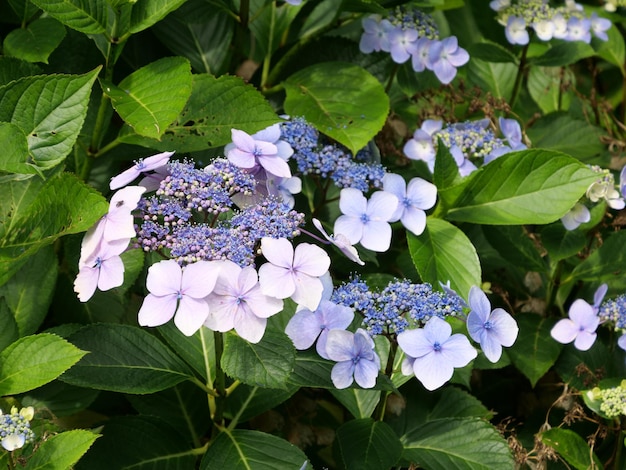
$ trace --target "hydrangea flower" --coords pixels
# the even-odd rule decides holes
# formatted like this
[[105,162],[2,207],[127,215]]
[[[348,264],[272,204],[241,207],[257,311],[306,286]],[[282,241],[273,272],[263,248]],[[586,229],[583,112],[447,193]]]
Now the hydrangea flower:
[[573,208],[560,219],[566,229],[570,231],[574,230],[580,226],[581,224],[589,222],[591,218],[590,210],[583,204],[577,202]]
[[103,243],[99,245],[99,250],[88,256],[79,263],[79,272],[74,282],[74,290],[78,295],[80,302],[86,302],[92,297],[95,292],[96,288],[105,291],[122,285],[124,277],[124,265],[119,255],[125,250],[128,245],[127,240],[120,243]]
[[293,342],[297,350],[307,350],[317,339],[316,348],[319,355],[325,359],[329,359],[326,350],[326,345],[329,331],[336,329],[345,330],[351,323],[354,318],[354,311],[348,307],[336,304],[328,300],[322,300],[318,308],[313,311],[306,308],[297,311],[286,326],[285,332]]
[[18,412],[16,407],[12,407],[10,413],[4,415],[0,409],[0,445],[6,450],[10,452],[23,447],[26,444],[33,441],[34,437],[34,433],[30,428],[30,422],[34,416],[34,411],[33,407],[27,407],[23,408]]
[[347,237],[340,233],[332,235],[330,235],[326,232],[321,223],[318,219],[314,218],[312,220],[313,225],[321,232],[325,239],[335,246],[349,259],[360,265],[364,265],[365,264],[360,258],[357,250],[350,242]]
[[110,184],[110,189],[113,190],[121,188],[125,186],[134,180],[142,174],[151,171],[157,170],[165,166],[174,152],[164,152],[146,158],[137,160],[133,166],[111,179]]
[[[258,135],[251,136],[245,132],[237,129],[231,129],[232,143],[225,146],[225,152],[229,161],[235,165],[253,171],[257,170],[261,167],[268,172],[274,175],[281,177],[288,178],[292,176],[286,160],[290,155],[285,156],[285,153],[279,153],[279,147],[274,143],[261,139]],[[268,131],[260,136],[268,139],[272,139],[276,136]],[[279,134],[281,129],[277,127]]]
[[341,189],[339,206],[343,215],[335,221],[334,232],[344,234],[351,244],[361,243],[362,246],[373,251],[383,252],[389,249],[391,241],[392,231],[389,223],[398,205],[398,200],[393,194],[383,191],[376,191],[368,201],[361,191],[351,188]]
[[471,345],[467,337],[461,334],[455,334],[451,335],[452,329],[448,323],[438,317],[432,317],[424,327],[419,329],[406,330],[397,336],[398,344],[407,356],[402,365],[402,372],[406,375],[413,373],[426,389],[432,391],[444,385],[452,376],[455,368],[464,367],[477,356],[477,352]]
[[205,299],[212,291],[216,283],[220,266],[220,262],[200,261],[181,268],[175,260],[164,260],[151,266],[148,270],[148,274],[146,282],[149,293],[144,300],[138,314],[138,321],[141,326],[158,326],[166,323],[174,317],[175,324],[180,331],[187,336],[191,336],[203,325],[209,314],[209,306]]
[[375,386],[380,366],[380,359],[374,349],[374,343],[372,339],[363,329],[359,329],[354,333],[344,330],[334,329],[329,331],[326,343],[326,353],[329,359],[338,362],[332,367],[331,378],[335,387],[340,390],[349,387],[354,381],[363,388],[371,388]]
[[492,311],[490,302],[484,292],[476,286],[472,286],[469,293],[469,305],[471,310],[467,318],[467,327],[471,338],[475,341],[480,344],[483,351],[488,360],[495,363],[500,359],[502,352],[502,346],[509,347],[513,345],[517,337],[519,329],[513,317],[507,312],[501,308],[497,308]]
[[551,336],[558,342],[565,344],[573,342],[576,349],[583,351],[589,350],[595,341],[597,335],[596,330],[600,321],[595,308],[582,299],[577,299],[572,304],[568,312],[568,318],[560,319],[551,331]]
[[469,61],[469,55],[465,49],[459,47],[457,38],[452,36],[439,41],[433,41],[429,48],[429,61],[433,71],[442,84],[448,84],[453,80],[457,72],[457,68],[465,64]]
[[526,21],[522,18],[510,16],[507,21],[505,30],[505,34],[508,41],[512,44],[526,45],[529,41],[529,35],[526,29]]
[[294,249],[292,244],[286,238],[274,239],[265,237],[261,239],[261,250],[268,263],[263,264],[259,269],[259,280],[263,293],[281,299],[290,297],[297,303],[314,311],[318,306],[322,297],[323,285],[321,278],[328,270],[330,266],[330,259],[326,252],[318,246],[306,243],[301,243]]
[[383,179],[383,189],[388,192],[396,196],[398,200],[397,208],[389,222],[401,221],[402,225],[414,234],[418,236],[424,231],[426,224],[426,215],[424,211],[433,207],[436,201],[437,189],[435,185],[421,178],[412,178],[407,187],[407,185],[402,176],[396,174],[388,173]]
[[219,274],[213,290],[206,298],[209,308],[209,314],[203,325],[214,331],[226,332],[234,328],[238,335],[252,343],[258,343],[264,335],[268,318],[282,310],[283,304],[282,300],[264,295],[261,291],[256,270],[251,266],[243,268],[228,260],[220,263]]

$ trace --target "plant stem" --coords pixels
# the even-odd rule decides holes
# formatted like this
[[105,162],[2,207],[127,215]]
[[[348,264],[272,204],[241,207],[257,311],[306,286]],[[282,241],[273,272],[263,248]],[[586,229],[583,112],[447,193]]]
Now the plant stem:
[[[211,417],[215,424],[223,425],[224,400],[226,396],[225,381],[225,373],[220,367],[216,367],[215,392],[216,392],[215,409],[211,411]],[[223,340],[222,333],[215,331],[214,335],[216,362],[219,365],[223,351]]]
[[276,12],[276,3],[272,2],[270,7],[271,9],[271,15],[269,36],[268,40],[267,49],[264,59],[262,71],[261,84],[261,89],[263,89],[267,81],[271,64],[271,58],[273,46],[273,39],[275,26]]
[[519,94],[521,86],[523,76],[525,72],[526,64],[526,60],[530,42],[523,47],[521,55],[517,73],[514,84],[511,98],[508,102],[512,110]]

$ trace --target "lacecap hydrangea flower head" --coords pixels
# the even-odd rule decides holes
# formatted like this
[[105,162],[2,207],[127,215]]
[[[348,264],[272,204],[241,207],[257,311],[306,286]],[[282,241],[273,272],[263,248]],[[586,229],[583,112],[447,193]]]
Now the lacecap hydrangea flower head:
[[18,408],[14,407],[8,413],[4,415],[0,409],[0,444],[6,451],[13,451],[22,447],[26,444],[32,442],[35,436],[33,432],[30,428],[30,422],[34,416],[34,407],[27,407],[23,408],[18,412]]

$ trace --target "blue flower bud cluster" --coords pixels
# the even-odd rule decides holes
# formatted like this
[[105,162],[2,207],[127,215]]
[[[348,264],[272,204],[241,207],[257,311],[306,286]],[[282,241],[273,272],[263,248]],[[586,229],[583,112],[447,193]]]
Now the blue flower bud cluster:
[[365,150],[360,151],[354,159],[347,149],[331,141],[322,135],[302,117],[296,117],[281,124],[281,138],[290,144],[294,150],[293,158],[296,162],[299,172],[304,175],[317,174],[324,178],[330,178],[338,188],[354,188],[366,193],[371,188],[381,188],[386,169],[380,164],[357,160],[368,160]]
[[427,38],[433,40],[439,39],[439,31],[437,25],[432,16],[422,11],[410,6],[403,5],[397,7],[389,12],[388,20],[393,25],[403,30],[411,29],[415,30],[420,38]]
[[33,441],[34,437],[35,437],[33,432],[30,428],[30,424],[29,419],[22,414],[17,412],[17,408],[13,408],[9,414],[0,414],[0,440],[5,448],[10,448],[6,444],[5,439],[12,436],[19,436],[21,445],[14,447],[16,448],[21,447],[26,444]]
[[450,295],[445,292],[434,291],[429,283],[415,284],[406,279],[392,281],[385,288],[378,292],[370,290],[367,284],[359,276],[354,276],[351,280],[339,286],[332,294],[331,301],[350,307],[363,316],[362,326],[372,336],[383,334],[398,334],[410,327],[422,327],[434,316],[441,318],[458,315],[462,313],[461,299],[455,295]]
[[292,238],[300,234],[299,228],[304,224],[304,215],[293,210],[276,197],[270,197],[237,211],[230,197],[237,194],[253,195],[257,183],[253,175],[223,159],[216,159],[204,169],[197,169],[192,162],[172,162],[167,165],[168,176],[164,177],[154,195],[142,197],[137,208],[141,221],[136,227],[137,237],[137,246],[146,251],[166,250],[170,256],[182,265],[204,260],[230,260],[242,267],[253,265],[257,247],[262,237],[279,238]]
[[599,308],[598,315],[602,322],[609,322],[613,324],[616,330],[620,330],[626,333],[626,294],[623,294],[613,299],[603,302]]

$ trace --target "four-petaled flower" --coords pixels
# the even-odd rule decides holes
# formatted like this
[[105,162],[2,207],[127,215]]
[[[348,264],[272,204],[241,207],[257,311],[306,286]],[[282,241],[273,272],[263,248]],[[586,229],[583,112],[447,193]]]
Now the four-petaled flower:
[[330,243],[337,247],[347,258],[361,265],[365,264],[360,258],[357,250],[344,235],[340,234],[329,235],[325,230],[319,220],[313,217],[312,221],[314,225]]
[[383,179],[383,190],[395,195],[398,200],[397,208],[389,222],[401,221],[402,225],[413,233],[418,236],[424,231],[426,224],[426,215],[424,211],[433,207],[436,201],[437,194],[437,190],[436,186],[421,178],[414,178],[409,182],[408,187],[402,176],[388,172]]
[[508,347],[513,345],[517,337],[519,329],[513,317],[507,312],[501,308],[497,308],[492,311],[490,302],[484,292],[476,286],[472,286],[469,295],[469,305],[471,310],[467,318],[467,327],[471,338],[475,341],[480,344],[483,351],[488,360],[494,363],[500,359],[502,352],[502,346]]
[[280,136],[280,129],[276,124],[276,127],[272,126],[251,136],[243,131],[235,129],[231,129],[232,143],[227,145],[224,149],[228,159],[231,163],[241,168],[247,169],[253,172],[261,168],[273,175],[289,179],[292,175],[286,160],[293,154],[293,150],[290,145],[285,142],[279,140]]
[[354,333],[344,330],[334,329],[329,331],[326,343],[326,353],[329,359],[338,362],[333,367],[331,373],[332,382],[336,388],[341,389],[349,387],[354,381],[363,388],[374,388],[380,367],[380,359],[374,349],[374,342],[364,329],[359,329]]
[[159,169],[165,166],[174,152],[164,152],[146,158],[137,160],[134,166],[124,171],[115,177],[112,178],[110,182],[110,189],[113,190],[121,188],[125,186],[134,180],[143,173]]
[[261,248],[263,255],[268,261],[259,268],[259,281],[264,294],[281,299],[290,297],[297,303],[312,310],[316,309],[322,298],[324,285],[320,278],[326,274],[330,266],[330,258],[322,248],[308,243],[301,243],[294,249],[290,241],[284,238],[276,239],[264,237],[261,241]]
[[261,291],[256,270],[250,266],[243,268],[231,261],[223,261],[220,266],[220,270],[214,289],[206,299],[209,306],[209,315],[203,324],[211,330],[223,332],[233,329],[243,338],[252,343],[258,343],[263,336],[267,322],[267,318],[281,311],[283,306],[282,300],[264,295]]
[[319,355],[325,359],[329,359],[326,352],[326,344],[329,331],[335,329],[345,330],[350,324],[354,317],[354,311],[350,308],[342,305],[338,305],[328,300],[322,300],[315,311],[305,308],[296,312],[287,325],[285,332],[293,342],[296,349],[301,350],[308,349],[317,339],[316,348]]
[[451,334],[452,328],[447,322],[438,317],[432,317],[423,328],[407,330],[397,335],[398,344],[407,356],[402,366],[402,371],[406,376],[413,372],[417,379],[423,384],[425,388],[431,391],[440,387],[452,377],[454,368],[464,367],[477,356],[477,352],[471,345],[467,337],[461,334]]
[[339,207],[343,215],[335,221],[334,229],[335,233],[341,233],[349,240],[350,244],[360,243],[364,247],[373,251],[383,252],[389,249],[391,241],[392,231],[389,223],[399,203],[395,195],[385,191],[376,191],[368,201],[360,190],[352,188],[343,188],[340,193]]
[[205,299],[212,291],[216,283],[220,267],[220,262],[214,261],[199,261],[181,268],[175,260],[164,260],[149,267],[146,283],[150,293],[145,298],[138,314],[138,323],[143,326],[158,326],[164,324],[174,317],[174,323],[181,332],[187,336],[191,336],[203,325],[209,314],[209,305]]
[[583,351],[589,350],[595,341],[597,335],[596,330],[600,322],[600,320],[597,314],[597,309],[592,306],[583,299],[577,299],[572,304],[568,312],[569,318],[565,318],[558,321],[551,331],[551,336],[557,341],[564,344],[573,342],[576,349]]
[[128,241],[121,241],[123,242],[101,243],[98,250],[87,257],[79,263],[79,272],[74,282],[74,290],[78,295],[79,301],[86,302],[91,298],[97,288],[104,291],[123,285],[125,267],[119,255],[127,248]]

